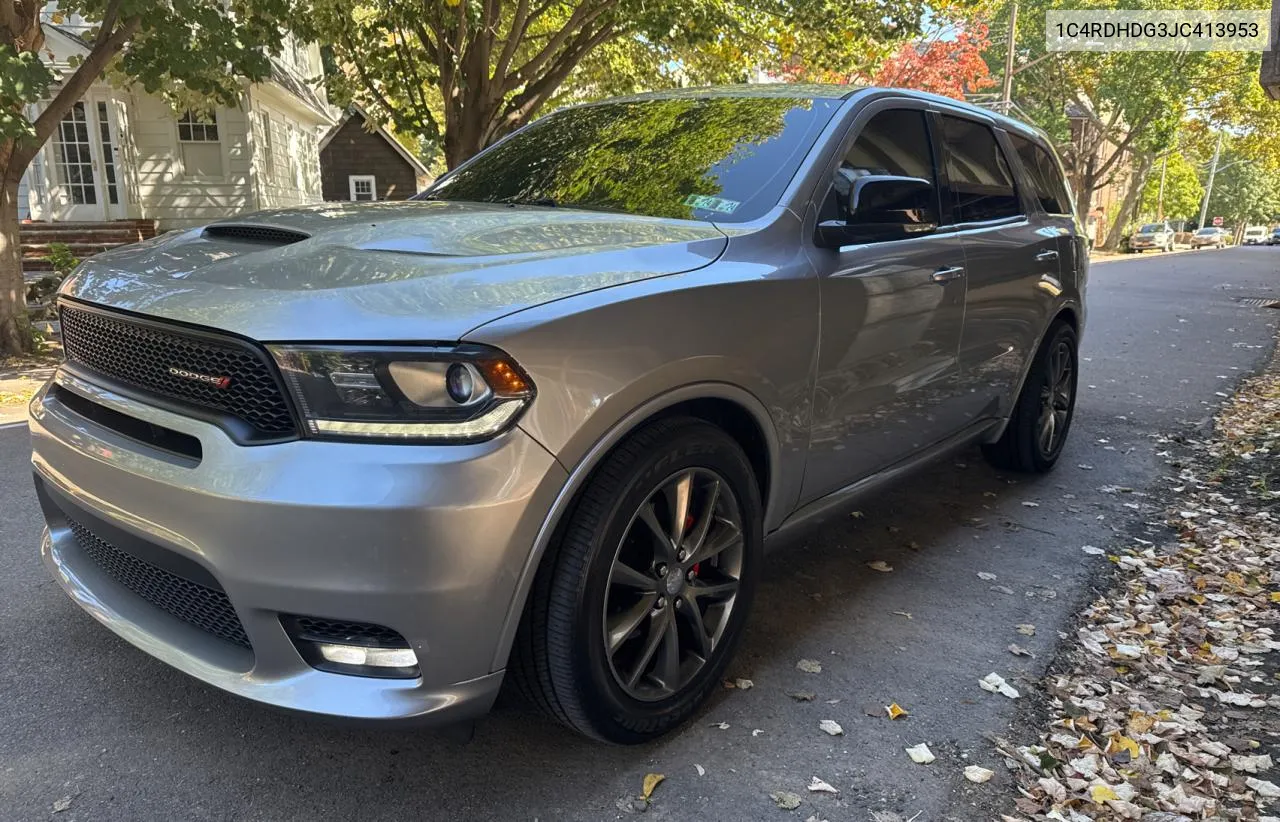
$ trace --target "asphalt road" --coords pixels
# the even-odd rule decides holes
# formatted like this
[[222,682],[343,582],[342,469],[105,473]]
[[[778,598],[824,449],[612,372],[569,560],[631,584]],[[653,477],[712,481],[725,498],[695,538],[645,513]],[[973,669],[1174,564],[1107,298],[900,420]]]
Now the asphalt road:
[[[1280,298],[1280,248],[1241,248],[1110,261],[1093,267],[1078,416],[1062,464],[1052,476],[1035,479],[1000,476],[973,451],[935,467],[862,504],[861,515],[834,523],[803,546],[771,555],[747,640],[731,674],[755,681],[751,691],[724,690],[688,728],[652,746],[624,750],[586,743],[539,718],[509,697],[466,743],[439,733],[354,731],[268,711],[205,688],[135,650],[80,613],[45,575],[35,550],[41,522],[28,477],[26,430],[0,430],[0,820],[227,819],[599,820],[619,817],[616,800],[639,791],[646,772],[666,774],[646,815],[657,820],[870,819],[873,810],[929,820],[986,818],[976,805],[1007,779],[982,734],[1006,732],[1017,705],[977,687],[977,679],[996,670],[1020,688],[1042,675],[1064,628],[1105,560],[1082,553],[1083,544],[1105,547],[1161,518],[1155,489],[1169,472],[1154,436],[1203,425],[1231,386],[1266,360],[1280,312],[1240,304],[1240,298]],[[974,787],[959,776],[969,762],[997,769],[995,782]],[[767,794],[778,789],[803,795],[804,805],[790,813],[777,809]],[[931,766],[913,765],[902,749],[925,741],[939,758]],[[911,711],[897,722],[865,711],[892,701]],[[805,790],[814,775],[841,790],[838,798]],[[839,721],[845,735],[832,738],[817,728],[821,718]],[[801,657],[822,662],[819,675],[795,670]],[[817,700],[798,704],[785,693],[812,690]],[[1037,657],[1015,657],[1005,649],[1016,641]],[[1033,638],[1014,632],[1020,622],[1037,626]],[[894,567],[889,574],[867,568],[876,559]],[[66,797],[71,805],[53,818],[54,803]]]

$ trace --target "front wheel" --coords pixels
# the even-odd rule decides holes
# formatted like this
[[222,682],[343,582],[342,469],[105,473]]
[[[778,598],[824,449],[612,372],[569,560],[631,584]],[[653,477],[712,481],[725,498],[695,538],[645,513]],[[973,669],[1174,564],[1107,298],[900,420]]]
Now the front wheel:
[[1001,438],[995,443],[983,446],[984,455],[996,467],[1032,473],[1046,473],[1054,467],[1061,453],[1073,418],[1077,384],[1077,334],[1068,323],[1059,320],[1050,329],[1037,353]]
[[652,422],[619,445],[592,474],[563,526],[557,543],[539,568],[517,639],[512,673],[520,690],[547,714],[583,734],[607,742],[636,745],[654,738],[685,722],[721,681],[743,631],[759,571],[763,545],[761,495],[749,461],[737,443],[722,430],[698,419],[676,418]]

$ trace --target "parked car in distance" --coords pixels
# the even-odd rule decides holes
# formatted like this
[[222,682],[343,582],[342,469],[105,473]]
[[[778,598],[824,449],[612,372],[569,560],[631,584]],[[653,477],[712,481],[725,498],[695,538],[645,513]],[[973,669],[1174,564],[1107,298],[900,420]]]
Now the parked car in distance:
[[1129,245],[1132,250],[1140,253],[1145,250],[1156,249],[1163,251],[1173,251],[1175,230],[1167,223],[1144,224],[1139,230],[1131,236]]
[[1224,248],[1228,243],[1229,235],[1225,230],[1219,227],[1204,227],[1195,232],[1190,238],[1190,247],[1197,250],[1204,247]]
[[1280,226],[1274,227],[1266,241],[1267,245],[1275,245],[1280,244]]
[[1241,245],[1257,245],[1262,244],[1268,240],[1268,229],[1263,226],[1252,226],[1246,228],[1243,234]]
[[1073,419],[1088,258],[1060,163],[1041,131],[949,98],[893,89],[763,85],[651,94],[568,108],[539,119],[457,167],[412,201],[338,204],[262,212],[109,252],[84,262],[62,287],[60,310],[66,360],[31,403],[34,476],[47,525],[40,550],[52,577],[99,622],[151,655],[217,688],[276,707],[383,723],[442,723],[486,713],[507,676],[544,712],[586,736],[617,743],[643,743],[681,724],[720,686],[765,575],[764,544],[783,544],[903,472],[974,443],[1001,469],[1046,473],[1057,463]]

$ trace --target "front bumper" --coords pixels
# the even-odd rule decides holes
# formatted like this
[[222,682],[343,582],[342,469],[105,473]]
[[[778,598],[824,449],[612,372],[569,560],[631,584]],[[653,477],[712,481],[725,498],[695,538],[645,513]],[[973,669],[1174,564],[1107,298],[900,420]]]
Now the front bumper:
[[[249,447],[238,446],[213,425],[156,408],[83,381],[64,369],[54,376],[60,387],[112,410],[198,438],[203,454],[194,465],[79,415],[46,388],[32,402],[33,465],[48,526],[40,548],[48,569],[76,603],[124,639],[163,661],[213,686],[272,706],[342,718],[438,722],[467,718],[487,712],[501,683],[502,670],[493,665],[521,574],[538,531],[567,477],[554,458],[518,427],[489,443],[442,447],[302,441]],[[204,569],[225,592],[252,648],[232,644],[166,613],[121,584],[82,548],[69,522],[102,529]],[[420,675],[412,679],[382,679],[319,671],[305,661],[281,621],[283,613],[387,626],[402,635],[419,658]]]

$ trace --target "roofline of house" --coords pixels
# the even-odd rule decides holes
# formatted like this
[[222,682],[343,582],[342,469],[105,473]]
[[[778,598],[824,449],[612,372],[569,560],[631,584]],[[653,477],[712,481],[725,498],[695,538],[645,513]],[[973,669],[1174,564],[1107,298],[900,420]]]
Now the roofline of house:
[[[430,172],[423,162],[415,157],[383,126],[378,126],[374,133],[378,134],[395,149],[400,156],[410,163],[421,176],[429,176]],[[321,140],[318,147],[321,152],[351,117],[353,113],[359,113],[366,123],[372,122],[366,111],[356,104],[352,104],[347,109],[342,117],[338,122]]]

